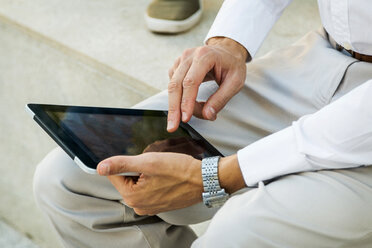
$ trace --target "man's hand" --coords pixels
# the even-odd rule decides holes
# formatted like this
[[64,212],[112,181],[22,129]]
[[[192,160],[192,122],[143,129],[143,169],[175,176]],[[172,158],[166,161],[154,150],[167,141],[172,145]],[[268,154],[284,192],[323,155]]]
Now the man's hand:
[[[193,158],[192,156],[176,153],[153,153],[149,152],[136,156],[117,156],[109,158],[103,161],[98,165],[97,170],[100,175],[106,175],[114,186],[122,196],[124,201],[128,206],[132,207],[137,214],[142,215],[154,215],[161,212],[187,207],[202,201],[202,197],[203,187],[201,173],[201,161]],[[139,172],[140,176],[138,178],[115,175],[126,172]]]
[[[169,71],[170,82],[168,86],[169,100],[168,126],[167,128],[169,132],[174,132],[178,128],[181,118],[183,122],[188,122],[193,114],[198,117],[213,121],[217,118],[217,114],[226,104],[243,87],[246,75],[246,60],[249,55],[246,49],[241,45],[235,41],[228,38],[220,37],[216,37],[208,40],[207,45],[205,46],[185,50],[182,55],[175,62],[173,66]],[[218,90],[209,98],[207,102],[195,102],[200,84],[209,80],[215,80],[220,86]]]
[[[202,201],[203,184],[201,173],[201,161],[194,158],[188,155],[176,153],[154,153],[150,152],[135,156],[115,156],[102,161],[97,167],[98,174],[107,176],[111,182],[121,195],[124,201],[128,206],[132,207],[137,214],[142,215],[154,215],[163,212],[187,207]],[[221,158],[219,166],[218,175],[221,187],[231,194],[245,186],[236,155]],[[124,172],[136,172],[140,173],[140,177],[131,177],[116,175]]]

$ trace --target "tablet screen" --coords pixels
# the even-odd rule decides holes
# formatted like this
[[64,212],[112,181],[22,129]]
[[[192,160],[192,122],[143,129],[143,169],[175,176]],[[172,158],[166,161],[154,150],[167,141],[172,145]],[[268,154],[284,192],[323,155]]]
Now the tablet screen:
[[147,152],[175,152],[188,154],[198,159],[221,154],[215,149],[193,129],[188,125],[182,123],[179,129],[173,133],[168,133],[166,129],[167,123],[167,119],[166,112],[161,111],[123,109],[92,108],[86,107],[76,107],[52,108],[45,105],[43,109],[50,119],[62,130],[65,137],[62,139],[71,139],[94,163],[90,166],[95,169],[96,164],[106,158],[117,155],[135,155]]

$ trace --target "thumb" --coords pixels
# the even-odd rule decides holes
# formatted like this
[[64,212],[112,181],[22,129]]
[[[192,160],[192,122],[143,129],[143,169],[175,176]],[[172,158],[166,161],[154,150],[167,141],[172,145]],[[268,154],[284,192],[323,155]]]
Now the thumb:
[[126,173],[124,174],[131,175],[136,174],[144,172],[144,168],[142,159],[138,156],[114,156],[101,161],[97,166],[97,171],[99,175],[106,175],[104,176]]
[[204,105],[203,107],[202,114],[204,118],[205,119],[214,121],[217,117],[217,113],[221,111],[231,98],[235,95],[240,91],[244,84],[244,80],[242,85],[241,80],[238,80],[233,78],[227,77],[216,92],[211,96],[210,97]]

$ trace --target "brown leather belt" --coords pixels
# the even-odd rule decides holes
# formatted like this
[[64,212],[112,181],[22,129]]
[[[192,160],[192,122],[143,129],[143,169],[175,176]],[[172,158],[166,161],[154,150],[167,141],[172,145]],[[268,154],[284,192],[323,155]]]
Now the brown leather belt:
[[329,40],[331,44],[335,49],[339,51],[343,51],[343,50],[347,52],[354,58],[361,61],[372,63],[372,56],[358,53],[352,50],[347,49],[340,45],[326,32]]
[[350,55],[356,59],[360,60],[361,61],[372,63],[372,56],[358,53],[352,50],[349,50],[345,48],[337,43],[336,44],[336,48],[338,51],[342,51],[344,50],[350,54]]

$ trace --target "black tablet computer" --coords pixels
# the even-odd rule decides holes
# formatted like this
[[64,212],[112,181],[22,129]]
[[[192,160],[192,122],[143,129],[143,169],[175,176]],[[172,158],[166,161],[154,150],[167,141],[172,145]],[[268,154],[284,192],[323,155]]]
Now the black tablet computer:
[[146,152],[175,152],[189,154],[199,159],[212,156],[224,156],[189,125],[185,123],[181,123],[179,129],[173,133],[168,133],[166,129],[167,123],[167,111],[129,109],[72,106],[36,104],[27,104],[26,109],[32,116],[33,118],[58,145],[75,161],[77,165],[87,173],[96,174],[96,167],[100,161],[109,157],[117,155],[136,155]]

